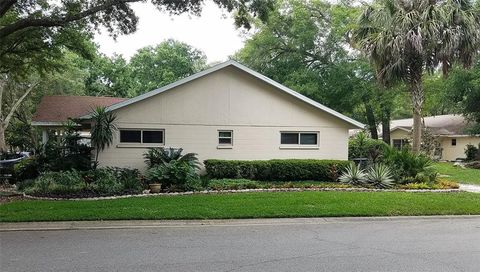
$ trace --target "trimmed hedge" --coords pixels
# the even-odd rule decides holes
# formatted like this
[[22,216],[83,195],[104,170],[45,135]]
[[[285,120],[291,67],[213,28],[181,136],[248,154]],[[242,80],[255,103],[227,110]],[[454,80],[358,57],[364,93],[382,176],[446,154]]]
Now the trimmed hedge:
[[240,178],[256,180],[275,181],[302,181],[306,180],[327,181],[336,181],[335,178],[341,170],[349,164],[349,161],[333,160],[297,159],[278,160],[280,159],[260,161],[262,160],[250,161],[228,160],[218,160],[212,159],[204,161],[205,168],[208,176],[215,179],[232,178]]

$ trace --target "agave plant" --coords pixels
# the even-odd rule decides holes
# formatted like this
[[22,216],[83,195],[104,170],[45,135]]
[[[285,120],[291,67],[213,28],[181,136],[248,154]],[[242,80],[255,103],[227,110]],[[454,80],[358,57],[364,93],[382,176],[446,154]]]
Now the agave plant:
[[200,163],[197,157],[197,153],[189,153],[182,155],[183,149],[181,148],[174,148],[170,147],[170,148],[159,147],[157,148],[150,148],[147,153],[143,154],[146,159],[146,162],[150,168],[154,166],[162,164],[165,165],[173,161],[186,162],[191,166],[198,169],[200,167]]
[[366,176],[365,172],[356,165],[353,163],[348,166],[344,170],[339,178],[340,182],[353,185],[364,185]]
[[377,188],[391,188],[394,184],[393,185],[394,180],[392,177],[392,172],[388,166],[384,164],[375,164],[369,168],[366,174],[366,179],[367,183]]

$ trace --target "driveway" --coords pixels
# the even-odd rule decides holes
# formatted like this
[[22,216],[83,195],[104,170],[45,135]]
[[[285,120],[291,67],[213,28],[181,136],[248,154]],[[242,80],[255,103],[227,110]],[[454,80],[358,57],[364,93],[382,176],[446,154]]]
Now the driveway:
[[[75,230],[17,231],[0,232],[0,266],[2,271],[436,271],[480,271],[480,217],[467,217],[421,218],[344,219],[297,219],[229,220],[201,222],[138,223],[122,228],[121,223],[80,223]],[[71,228],[71,224],[59,225]]]

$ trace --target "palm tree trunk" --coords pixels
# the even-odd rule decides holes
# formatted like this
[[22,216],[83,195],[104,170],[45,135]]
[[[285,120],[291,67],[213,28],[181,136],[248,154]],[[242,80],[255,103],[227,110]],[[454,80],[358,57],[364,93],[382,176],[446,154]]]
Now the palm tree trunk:
[[5,129],[3,125],[4,124],[0,124],[0,153],[6,153],[7,151],[7,147],[5,139]]
[[370,130],[371,138],[376,140],[378,139],[377,124],[372,106],[370,102],[365,99],[364,100],[364,104],[366,112],[366,116],[369,132]]
[[415,153],[419,153],[420,151],[422,132],[422,126],[421,122],[423,105],[424,101],[424,94],[422,86],[421,73],[412,80],[410,86],[410,90],[413,108],[413,134],[412,151]]

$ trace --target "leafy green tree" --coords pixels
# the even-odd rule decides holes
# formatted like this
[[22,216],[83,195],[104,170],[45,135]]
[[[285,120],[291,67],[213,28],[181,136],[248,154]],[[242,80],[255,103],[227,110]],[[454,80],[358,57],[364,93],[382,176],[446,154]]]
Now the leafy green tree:
[[366,4],[363,12],[359,19],[358,25],[353,34],[353,39],[358,47],[368,56],[374,65],[379,79],[387,85],[397,81],[402,81],[407,84],[410,94],[413,111],[413,140],[412,149],[415,153],[420,151],[421,133],[421,119],[425,96],[422,82],[424,71],[433,71],[440,63],[444,74],[447,75],[452,63],[459,62],[466,66],[471,65],[477,52],[480,39],[480,14],[478,6],[474,6],[474,1],[458,1],[452,0],[440,1],[424,0],[410,1],[376,0],[370,4]]
[[134,95],[138,95],[173,82],[202,70],[206,67],[206,56],[200,51],[184,43],[173,40],[167,40],[154,47],[148,46],[138,50],[136,54],[131,59],[129,63],[130,77],[132,81]]
[[[258,31],[246,42],[245,47],[236,54],[235,58],[279,82],[311,98],[336,110],[367,123],[372,138],[378,138],[377,127],[379,122],[385,123],[387,129],[390,120],[391,104],[391,95],[377,83],[375,71],[370,67],[368,61],[359,56],[357,52],[349,47],[349,32],[354,26],[360,10],[346,1],[336,4],[332,4],[326,1],[310,1],[284,0],[278,2],[268,21],[257,25]],[[389,130],[387,130],[383,137],[388,140]]]

